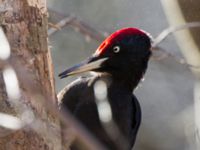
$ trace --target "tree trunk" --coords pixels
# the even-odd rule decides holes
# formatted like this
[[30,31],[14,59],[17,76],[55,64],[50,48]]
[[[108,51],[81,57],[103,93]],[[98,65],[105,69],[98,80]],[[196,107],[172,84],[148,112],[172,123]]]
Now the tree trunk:
[[[47,33],[47,13],[45,0],[0,0],[0,24],[5,33],[11,48],[11,55],[3,64],[0,60],[0,112],[16,116],[19,120],[23,121],[23,125],[20,129],[14,130],[7,129],[0,126],[0,150],[46,150],[52,149],[57,150],[61,149],[60,133],[59,122],[53,113],[46,109],[45,100],[56,105],[56,98],[55,94],[53,73],[50,53],[48,48]],[[5,86],[4,72],[7,68],[13,68],[16,73],[18,79],[20,90],[20,97],[13,100],[11,99]]]

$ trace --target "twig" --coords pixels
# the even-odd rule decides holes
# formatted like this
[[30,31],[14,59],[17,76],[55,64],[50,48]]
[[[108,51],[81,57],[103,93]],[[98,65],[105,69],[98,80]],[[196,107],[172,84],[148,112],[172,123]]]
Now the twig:
[[[93,27],[88,24],[82,20],[78,19],[79,18],[74,15],[69,15],[66,17],[63,15],[59,13],[54,11],[54,10],[49,9],[49,12],[52,13],[56,14],[61,17],[65,19],[60,19],[62,20],[57,23],[56,23],[55,27],[56,26],[60,28],[63,28],[64,26],[69,25],[73,27],[74,27],[75,31],[77,31],[85,35],[90,38],[94,39],[98,41],[102,41],[104,38],[108,36],[108,33],[106,32],[101,32],[97,30]],[[51,35],[57,31],[55,28],[50,28],[48,31],[48,35]]]
[[159,44],[171,34],[177,31],[190,28],[199,27],[200,27],[200,22],[192,22],[188,23],[181,25],[173,27],[169,27],[161,32],[154,40],[153,45],[152,43],[152,47],[155,47]]
[[48,26],[52,28],[54,28],[58,30],[61,30],[61,28],[55,24],[48,22]]
[[52,35],[53,34],[57,31],[64,27],[65,26],[71,23],[75,18],[75,16],[70,15],[66,17],[57,23],[56,24],[52,24],[52,23],[48,25],[51,25],[51,27],[52,28],[48,29],[48,35]]
[[152,58],[155,60],[161,60],[165,58],[170,57],[174,58],[175,61],[181,64],[187,64],[183,58],[177,58],[176,56],[162,48],[163,47],[155,47],[151,50],[156,51],[158,51],[162,52],[162,55],[158,56],[154,56],[154,54]]
[[162,31],[154,40],[152,45],[152,49],[153,51],[157,51],[158,50],[163,52],[163,55],[161,56],[155,57],[155,55],[153,59],[159,60],[163,59],[167,57],[173,57],[175,61],[181,64],[184,64],[188,66],[189,67],[195,68],[199,68],[199,66],[195,66],[187,63],[183,58],[177,58],[176,56],[162,48],[157,45],[159,44],[163,41],[171,34],[177,31],[179,31],[185,29],[191,28],[200,27],[200,22],[192,22],[188,23],[181,25],[173,27],[170,27]]
[[79,19],[75,19],[72,23],[71,25],[79,30],[76,30],[83,34],[89,36],[91,38],[101,42],[102,41],[109,35],[107,32],[101,33],[103,32],[100,32],[89,25],[85,22]]

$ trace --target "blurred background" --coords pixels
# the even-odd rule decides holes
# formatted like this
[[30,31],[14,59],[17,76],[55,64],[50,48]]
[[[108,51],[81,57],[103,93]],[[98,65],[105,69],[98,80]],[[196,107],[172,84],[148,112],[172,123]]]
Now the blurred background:
[[[139,100],[142,110],[142,122],[136,142],[135,150],[194,150],[196,145],[195,136],[196,132],[195,128],[194,93],[194,84],[195,78],[188,65],[177,62],[174,57],[169,56],[161,59],[152,59],[149,64],[149,67],[145,76],[145,81],[141,83],[135,93]],[[170,26],[172,22],[176,25],[173,21],[168,22],[170,17],[172,18],[167,11],[172,7],[171,5],[166,6],[167,1],[153,0],[69,0],[48,0],[48,7],[50,11],[50,22],[56,23],[60,20],[59,15],[64,16],[72,15],[83,21],[99,32],[105,33],[111,33],[118,29],[126,27],[138,27],[150,33],[154,38],[165,29]],[[67,68],[83,60],[92,54],[100,44],[101,40],[97,40],[80,33],[80,29],[69,25],[63,28],[50,36],[49,41],[51,48],[55,72],[56,90],[59,91],[76,77],[71,77],[61,80],[57,77],[58,74]],[[190,17],[185,20],[189,21],[200,21],[200,5],[199,0],[181,1],[182,5],[182,12],[190,12]],[[178,58],[182,58],[181,48],[178,45],[174,36],[170,35],[161,43],[158,45]],[[180,19],[176,15],[176,9],[173,8],[176,22]],[[197,28],[192,31],[194,33],[198,33]],[[200,33],[195,36],[199,38]],[[55,11],[57,13],[51,13],[51,11]],[[195,43],[200,43],[197,39]],[[186,43],[189,41],[183,41]]]

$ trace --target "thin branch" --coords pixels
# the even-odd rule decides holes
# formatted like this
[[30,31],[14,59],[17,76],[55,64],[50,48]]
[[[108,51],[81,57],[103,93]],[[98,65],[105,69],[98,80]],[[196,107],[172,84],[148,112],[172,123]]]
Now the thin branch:
[[90,26],[90,25],[83,21],[77,18],[77,19],[74,20],[71,25],[79,30],[76,30],[83,34],[90,37],[91,38],[101,42],[102,41],[106,38],[109,34],[105,32],[104,33],[100,32],[94,28]]
[[185,60],[182,58],[178,58],[173,54],[167,51],[161,47],[155,47],[151,50],[155,51],[159,51],[163,54],[158,56],[153,55],[152,58],[152,59],[157,60],[161,60],[165,58],[170,57],[174,58],[175,61],[181,64],[187,64]]
[[50,23],[48,24],[52,27],[49,29],[48,30],[48,35],[51,35],[55,33],[57,31],[62,29],[60,28],[64,28],[63,27],[68,25],[77,17],[70,15],[66,17],[57,23],[55,24]]
[[[54,11],[54,10],[49,9],[49,12],[57,15],[63,18],[59,22],[55,24],[56,27],[61,28],[62,28],[68,25],[72,26],[75,30],[76,31],[81,32],[79,33],[83,34],[87,37],[94,39],[101,42],[104,38],[108,36],[108,33],[106,32],[101,32],[97,30],[93,27],[88,24],[87,23],[80,19],[78,19],[78,17],[74,15],[71,15],[71,14],[66,17],[63,15],[59,13]],[[59,30],[53,27],[48,30],[48,35],[51,35],[57,31]]]
[[152,47],[155,47],[168,37],[169,35],[177,31],[179,31],[185,29],[191,28],[200,27],[200,22],[191,22],[181,25],[173,27],[169,27],[161,32],[154,40],[153,45],[152,43]]
[[191,22],[189,23],[188,23],[181,25],[173,27],[170,27],[162,31],[154,40],[152,45],[152,49],[153,51],[158,50],[163,52],[163,55],[161,56],[155,57],[152,59],[160,60],[166,58],[166,57],[170,57],[174,58],[175,61],[181,64],[184,64],[188,66],[188,67],[195,68],[200,68],[200,66],[196,66],[189,64],[182,58],[177,58],[177,56],[176,56],[162,48],[157,45],[159,44],[163,41],[171,34],[177,31],[178,31],[190,28],[200,27],[200,22]]

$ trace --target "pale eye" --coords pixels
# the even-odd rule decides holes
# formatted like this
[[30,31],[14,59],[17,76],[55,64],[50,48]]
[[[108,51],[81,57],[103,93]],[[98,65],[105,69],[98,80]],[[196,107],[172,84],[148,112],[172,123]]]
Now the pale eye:
[[113,52],[116,53],[120,52],[120,47],[118,46],[114,46],[113,48]]

